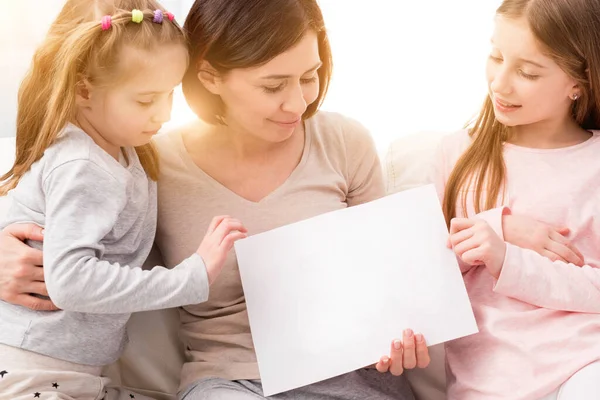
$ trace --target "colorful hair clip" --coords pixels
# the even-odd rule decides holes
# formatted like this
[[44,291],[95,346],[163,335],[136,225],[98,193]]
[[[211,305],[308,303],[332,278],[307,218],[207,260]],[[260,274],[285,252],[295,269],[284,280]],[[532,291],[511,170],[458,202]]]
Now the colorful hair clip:
[[144,15],[142,11],[137,9],[135,9],[131,11],[132,17],[132,21],[139,24],[140,23],[143,21],[144,17]]
[[163,20],[163,11],[158,9],[154,11],[154,15],[153,22],[155,23],[162,24]]
[[174,14],[170,13],[171,12],[166,12],[166,14],[169,20],[170,21],[172,22],[173,21],[175,17]]
[[102,31],[105,31],[110,29],[112,25],[112,17],[109,15],[105,15],[101,20],[101,25]]

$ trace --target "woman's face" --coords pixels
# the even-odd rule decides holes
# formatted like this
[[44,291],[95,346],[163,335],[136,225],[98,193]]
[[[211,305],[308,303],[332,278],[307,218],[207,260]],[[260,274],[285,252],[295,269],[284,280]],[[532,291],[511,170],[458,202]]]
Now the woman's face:
[[238,132],[255,136],[256,138],[273,143],[282,142],[289,138],[301,124],[302,117],[308,106],[316,100],[319,94],[319,78],[317,72],[321,65],[317,36],[314,32],[308,32],[296,46],[280,54],[262,66],[257,67],[232,70],[216,81],[210,90],[222,98],[226,111],[225,118],[227,125]]

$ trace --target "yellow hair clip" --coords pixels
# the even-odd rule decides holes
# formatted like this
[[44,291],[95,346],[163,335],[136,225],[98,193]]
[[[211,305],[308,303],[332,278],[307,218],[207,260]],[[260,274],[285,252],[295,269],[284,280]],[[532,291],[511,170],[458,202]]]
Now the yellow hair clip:
[[144,14],[141,10],[135,9],[131,11],[132,15],[132,21],[139,24],[140,23],[142,22],[144,18]]

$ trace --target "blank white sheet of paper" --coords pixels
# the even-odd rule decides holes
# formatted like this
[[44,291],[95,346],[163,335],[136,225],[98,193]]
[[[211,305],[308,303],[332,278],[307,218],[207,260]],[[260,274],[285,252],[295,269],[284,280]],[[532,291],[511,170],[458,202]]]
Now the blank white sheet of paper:
[[446,247],[448,232],[433,184],[384,197],[369,203],[332,212],[252,236],[237,242],[235,246],[264,393],[268,396],[340,375],[377,362],[382,355],[389,354],[392,339],[401,338],[403,330],[409,328],[424,334],[429,346],[475,333],[477,327],[459,267],[453,252]]

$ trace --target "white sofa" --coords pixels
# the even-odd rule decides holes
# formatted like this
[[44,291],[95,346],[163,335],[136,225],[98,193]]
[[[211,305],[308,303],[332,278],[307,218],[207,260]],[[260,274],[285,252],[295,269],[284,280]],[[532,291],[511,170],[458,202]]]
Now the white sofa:
[[[129,324],[129,332],[130,340],[125,353],[120,360],[105,371],[115,382],[133,390],[160,400],[174,399],[181,367],[184,360],[183,348],[178,339],[179,321],[177,311],[172,309],[135,314]],[[399,139],[392,144],[383,160],[386,184],[389,194],[428,183],[428,173],[436,146],[443,134],[435,133],[420,133]],[[430,347],[432,362],[428,369],[407,371],[407,376],[418,400],[445,400],[445,374],[443,345]],[[14,158],[14,138],[0,138],[0,174],[9,170]],[[6,210],[7,198],[0,198],[0,218]],[[156,265],[152,254],[147,264]]]

